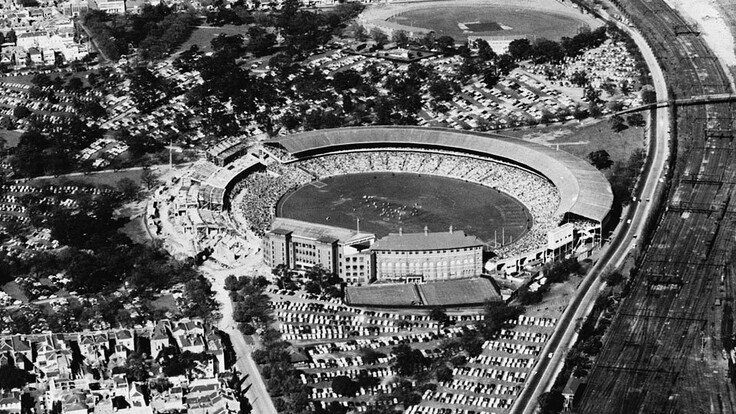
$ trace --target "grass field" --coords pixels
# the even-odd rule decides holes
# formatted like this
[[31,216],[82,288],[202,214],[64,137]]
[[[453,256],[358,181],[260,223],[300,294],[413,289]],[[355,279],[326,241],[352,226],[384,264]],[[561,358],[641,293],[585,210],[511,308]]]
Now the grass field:
[[619,133],[613,132],[606,121],[602,120],[594,123],[587,122],[582,125],[572,125],[527,129],[512,131],[503,131],[502,134],[536,142],[545,145],[555,147],[559,144],[559,148],[586,160],[589,153],[598,150],[606,150],[614,161],[622,161],[627,159],[634,150],[646,147],[647,140],[644,128],[634,128],[630,127]]
[[517,200],[496,190],[476,184],[443,177],[400,173],[367,173],[331,177],[316,185],[308,184],[285,196],[277,206],[278,216],[347,228],[356,228],[356,219],[360,219],[361,230],[372,232],[381,237],[401,229],[408,233],[422,232],[426,225],[431,232],[445,232],[451,227],[476,236],[489,243],[493,242],[495,232],[499,242],[503,231],[507,239],[516,240],[527,232],[531,217],[526,208]]
[[[557,40],[564,36],[574,36],[583,23],[573,18],[549,12],[516,8],[508,6],[490,6],[481,6],[430,7],[406,11],[389,18],[389,22],[415,27],[434,30],[437,36],[448,35],[458,40],[465,39],[469,35],[518,36],[524,36]],[[458,27],[458,23],[471,23],[481,22],[467,27],[478,30],[471,33],[464,32]],[[506,26],[507,30],[498,30],[499,26]]]
[[189,39],[180,46],[174,54],[177,54],[188,49],[193,45],[196,44],[202,52],[212,52],[211,43],[210,41],[221,34],[230,35],[241,34],[245,35],[248,28],[247,25],[238,26],[230,25],[225,25],[221,27],[198,26],[192,33]]
[[108,185],[114,188],[121,178],[129,178],[140,184],[141,178],[142,170],[122,170],[120,171],[107,171],[99,173],[93,173],[88,175],[78,174],[80,175],[63,176],[51,178],[37,179],[30,180],[28,184],[62,184],[72,182],[78,182],[97,185]]

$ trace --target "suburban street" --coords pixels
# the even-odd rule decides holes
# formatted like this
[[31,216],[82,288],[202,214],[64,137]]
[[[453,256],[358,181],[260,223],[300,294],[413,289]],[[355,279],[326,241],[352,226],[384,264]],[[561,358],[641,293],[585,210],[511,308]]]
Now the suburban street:
[[218,327],[223,331],[229,334],[234,350],[237,356],[236,366],[241,375],[247,377],[242,387],[247,390],[246,395],[252,406],[254,414],[276,414],[277,412],[264,383],[251,356],[254,348],[246,343],[244,336],[237,328],[237,324],[233,319],[233,310],[232,303],[229,297],[229,293],[224,287],[224,280],[229,275],[241,276],[252,273],[253,269],[262,266],[260,258],[254,255],[247,258],[244,265],[232,269],[222,268],[207,261],[200,269],[211,282],[217,300],[221,305],[220,311],[222,315]]
[[[525,387],[510,410],[510,414],[533,413],[538,409],[537,398],[551,388],[564,363],[568,351],[577,339],[577,328],[591,310],[604,283],[599,277],[605,269],[614,269],[622,265],[631,251],[637,247],[638,239],[644,229],[653,209],[653,203],[649,200],[654,200],[663,195],[665,170],[670,153],[669,109],[657,109],[656,120],[656,134],[648,155],[653,158],[650,169],[642,177],[644,184],[640,198],[626,210],[621,221],[612,238],[612,242],[606,247],[600,259],[589,272],[587,277],[581,284],[559,321],[553,334],[541,353],[541,357],[526,383]],[[617,25],[626,30],[638,45],[650,69],[657,95],[658,100],[667,100],[667,89],[664,76],[651,50],[641,35],[621,24]],[[552,352],[552,358],[547,357]]]

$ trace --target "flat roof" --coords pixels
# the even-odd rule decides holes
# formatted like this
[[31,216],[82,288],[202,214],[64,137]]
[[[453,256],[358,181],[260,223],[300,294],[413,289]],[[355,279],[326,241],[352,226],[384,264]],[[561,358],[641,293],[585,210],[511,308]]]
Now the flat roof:
[[329,152],[352,147],[386,146],[403,147],[431,147],[463,152],[483,154],[529,168],[550,180],[560,193],[561,201],[556,214],[572,213],[601,223],[610,212],[613,202],[613,194],[608,181],[603,174],[587,162],[569,153],[527,141],[495,134],[461,131],[443,128],[378,126],[344,128],[310,131],[278,138],[268,141],[280,145],[296,157]]
[[451,232],[403,233],[391,233],[387,236],[378,240],[369,248],[374,251],[413,251],[436,250],[443,250],[476,247],[481,247],[485,245],[480,239],[474,236],[466,235],[463,230]]
[[313,223],[288,218],[276,217],[271,226],[271,232],[278,234],[285,234],[292,233],[300,237],[327,243],[338,241],[346,243],[376,236],[371,233],[358,232],[354,230],[339,227]]

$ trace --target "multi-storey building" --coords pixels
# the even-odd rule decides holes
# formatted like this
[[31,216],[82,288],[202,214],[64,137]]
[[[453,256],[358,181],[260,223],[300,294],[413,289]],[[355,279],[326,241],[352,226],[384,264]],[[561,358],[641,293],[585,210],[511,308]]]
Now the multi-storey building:
[[290,270],[305,271],[320,264],[326,270],[339,276],[348,283],[355,284],[364,284],[370,281],[372,274],[371,256],[368,250],[375,240],[375,235],[338,227],[316,224],[285,218],[276,218],[272,224],[272,229],[263,238],[264,261],[270,266],[286,265]]
[[484,243],[475,236],[466,235],[464,231],[434,232],[429,232],[425,229],[425,233],[414,233],[406,234],[402,232],[389,234],[372,245],[370,250],[375,256],[375,277],[377,281],[427,282],[480,276],[483,272],[483,253]]

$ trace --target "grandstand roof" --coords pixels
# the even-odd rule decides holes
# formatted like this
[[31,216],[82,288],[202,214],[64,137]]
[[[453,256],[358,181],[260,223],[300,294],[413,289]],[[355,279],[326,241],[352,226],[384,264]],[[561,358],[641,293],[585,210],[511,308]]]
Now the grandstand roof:
[[613,195],[607,179],[597,170],[587,162],[564,151],[556,151],[551,148],[519,139],[492,134],[467,132],[441,128],[380,126],[345,128],[311,131],[278,138],[269,142],[279,144],[296,157],[320,153],[326,153],[351,147],[368,146],[376,144],[392,146],[437,147],[450,150],[483,154],[524,166],[539,173],[551,181],[560,192],[561,202],[556,214],[572,213],[602,223],[612,207]]
[[452,232],[405,233],[391,233],[387,236],[380,239],[371,246],[371,250],[392,251],[409,251],[440,250],[455,249],[473,247],[481,247],[485,245],[481,240],[474,236],[467,236],[464,231],[454,231]]
[[293,233],[301,237],[318,241],[324,243],[340,242],[348,244],[354,241],[362,240],[366,238],[375,237],[375,235],[368,233],[359,233],[353,230],[344,228],[313,223],[292,219],[276,217],[271,226],[271,232],[278,234],[286,234]]

